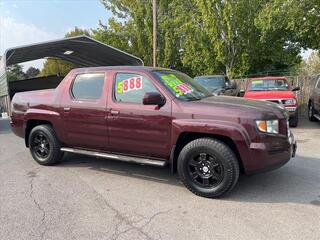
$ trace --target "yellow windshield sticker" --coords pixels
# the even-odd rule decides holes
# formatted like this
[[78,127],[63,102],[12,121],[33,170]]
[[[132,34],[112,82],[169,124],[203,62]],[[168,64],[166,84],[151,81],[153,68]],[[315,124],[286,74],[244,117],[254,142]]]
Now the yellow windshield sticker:
[[263,84],[263,80],[253,80],[252,83],[252,85],[258,85]]
[[123,92],[123,81],[119,82],[118,81],[117,88],[117,92],[118,94],[122,94]]

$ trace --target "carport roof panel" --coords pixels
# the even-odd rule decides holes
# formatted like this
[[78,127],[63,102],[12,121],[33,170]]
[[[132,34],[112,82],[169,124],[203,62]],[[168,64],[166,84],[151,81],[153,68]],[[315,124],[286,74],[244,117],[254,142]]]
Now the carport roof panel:
[[12,48],[7,50],[4,56],[6,66],[44,58],[57,58],[70,61],[80,66],[86,67],[99,66],[117,66],[126,65],[139,66],[143,65],[143,61],[139,58],[127,53],[86,36],[78,36],[59,40],[45,42],[24,46]]

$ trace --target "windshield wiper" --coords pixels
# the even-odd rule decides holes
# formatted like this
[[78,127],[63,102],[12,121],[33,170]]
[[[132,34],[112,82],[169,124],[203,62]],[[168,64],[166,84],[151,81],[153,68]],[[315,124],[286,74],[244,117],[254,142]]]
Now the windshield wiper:
[[203,98],[197,97],[192,97],[194,98],[189,98],[188,101],[198,101],[202,99]]

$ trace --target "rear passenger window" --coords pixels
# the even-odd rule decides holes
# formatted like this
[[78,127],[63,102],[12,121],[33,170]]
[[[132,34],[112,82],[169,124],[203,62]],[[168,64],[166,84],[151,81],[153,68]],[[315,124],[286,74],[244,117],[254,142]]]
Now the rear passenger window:
[[115,88],[115,99],[117,102],[136,103],[141,103],[142,105],[144,94],[148,92],[158,92],[158,91],[154,86],[151,81],[147,78],[138,74],[128,73],[119,73],[116,75]]
[[77,75],[75,79],[74,80],[71,91],[74,98],[77,99],[86,99],[91,100],[100,99],[102,94],[102,91],[104,83],[104,73],[89,73],[87,74],[83,74]]

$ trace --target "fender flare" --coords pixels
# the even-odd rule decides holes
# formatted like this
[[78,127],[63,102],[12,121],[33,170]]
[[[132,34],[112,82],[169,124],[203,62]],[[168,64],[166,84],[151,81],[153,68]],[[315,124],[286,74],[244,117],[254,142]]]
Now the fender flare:
[[213,135],[217,135],[231,139],[234,143],[237,149],[241,159],[243,166],[250,156],[250,144],[251,142],[250,137],[247,131],[241,124],[229,121],[215,120],[188,119],[177,119],[172,122],[173,129],[172,127],[172,145],[175,146],[181,134],[190,132],[191,133],[208,134]]
[[[24,119],[23,124],[24,134],[26,134],[27,125],[28,121],[33,120],[39,121],[43,121],[50,122],[52,125],[58,137],[59,140],[62,135],[61,133],[58,126],[61,121],[61,116],[58,112],[50,110],[36,109],[32,108],[27,110],[24,115]],[[25,139],[26,144],[27,143],[27,139]]]

